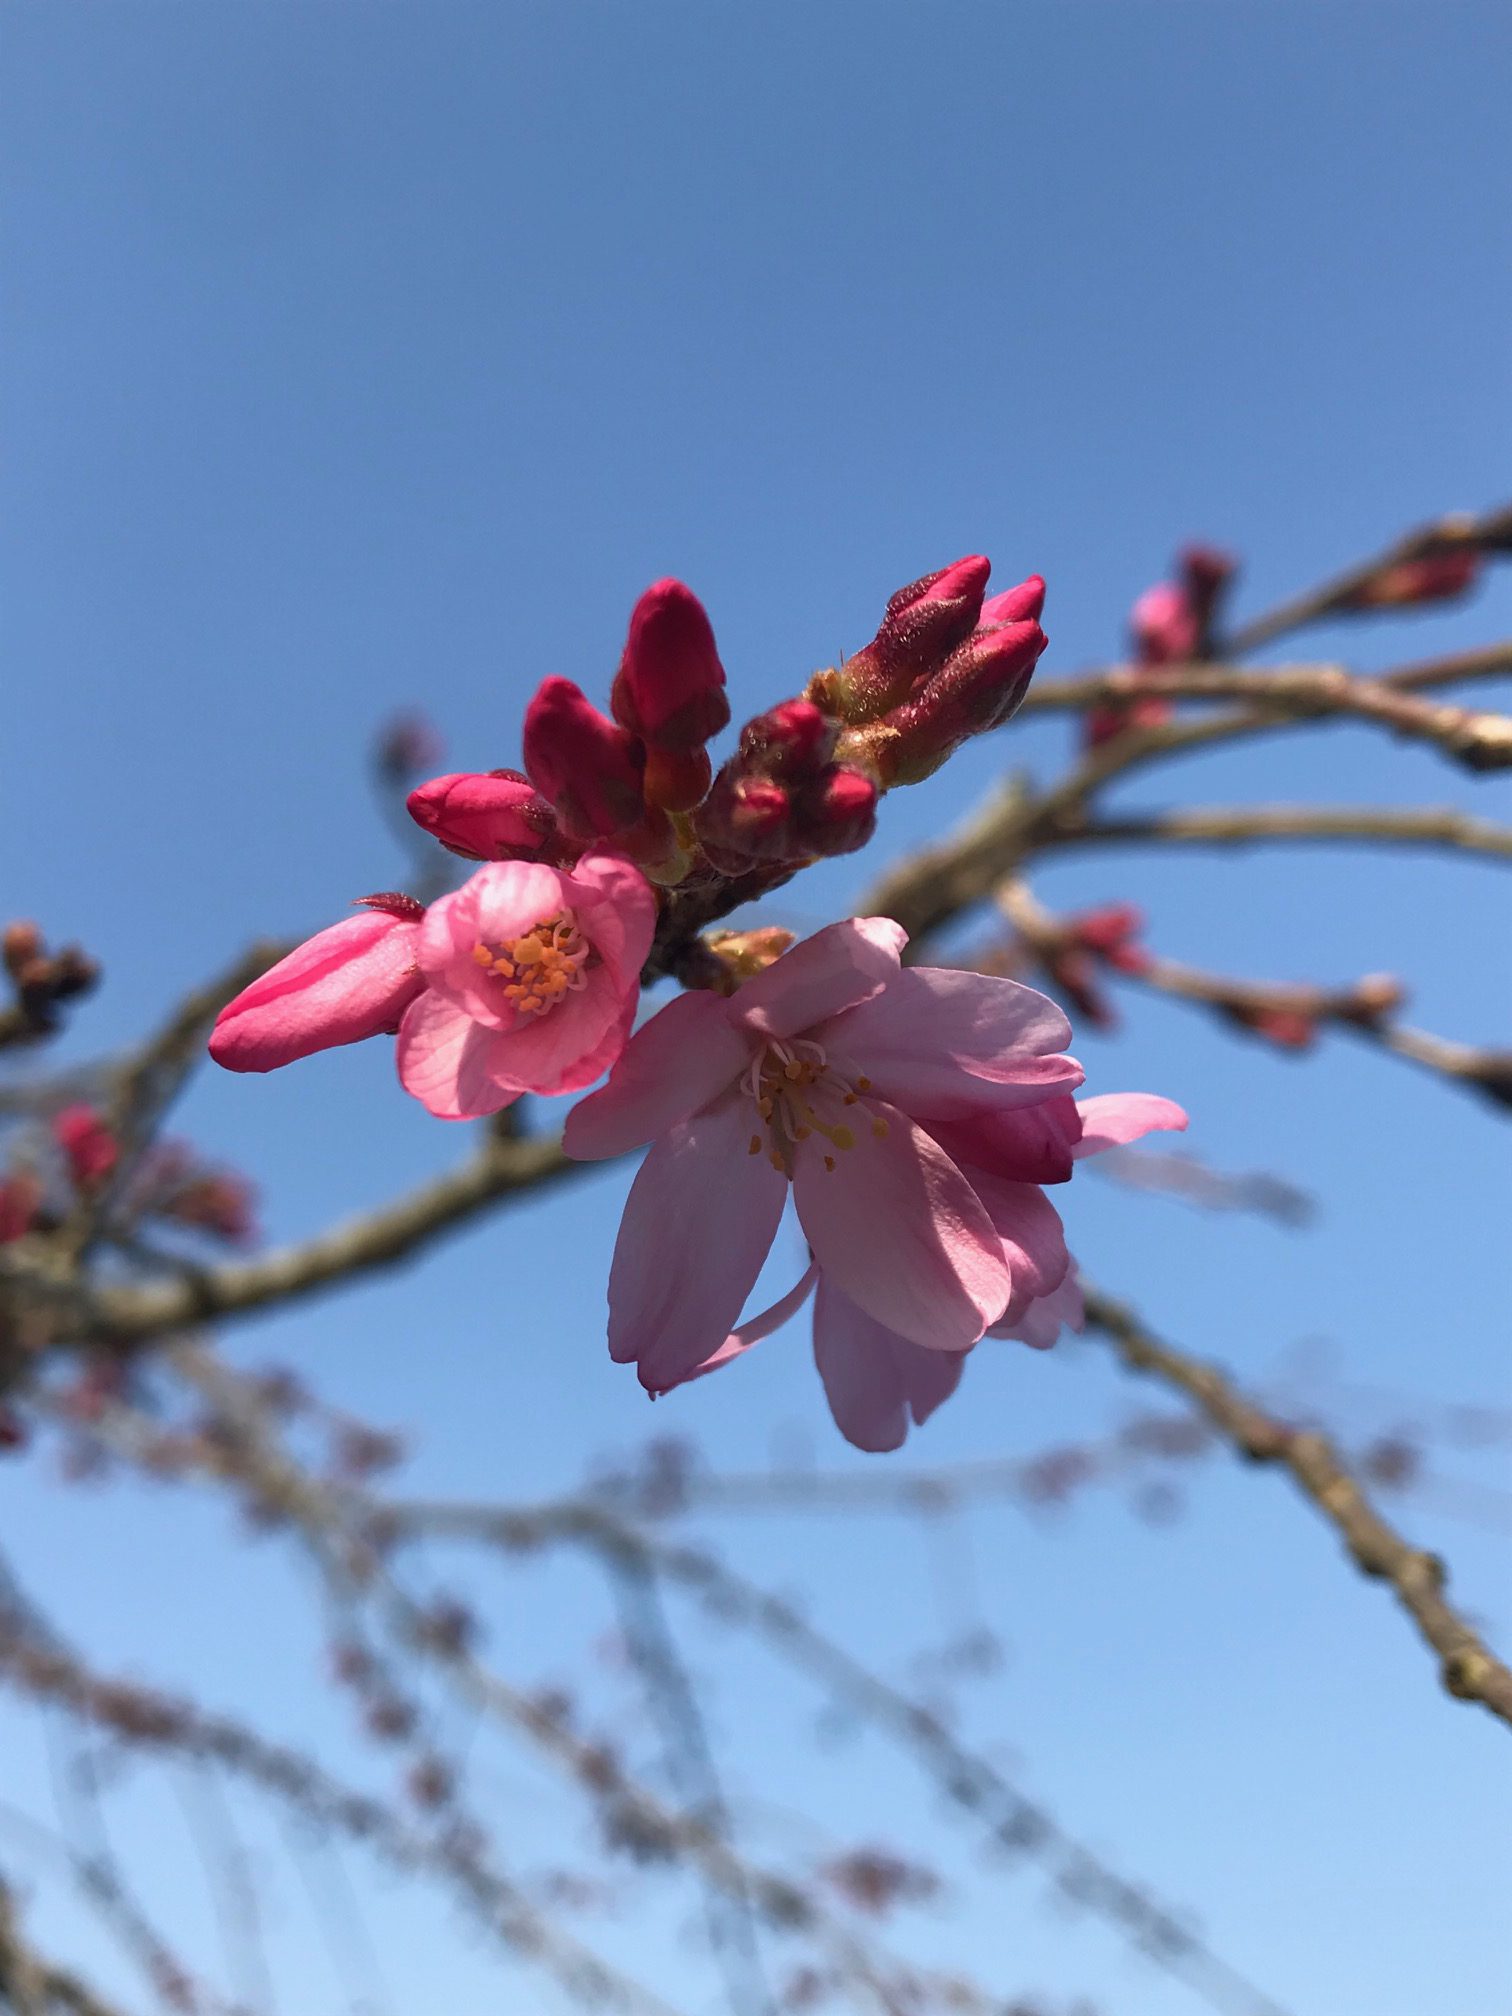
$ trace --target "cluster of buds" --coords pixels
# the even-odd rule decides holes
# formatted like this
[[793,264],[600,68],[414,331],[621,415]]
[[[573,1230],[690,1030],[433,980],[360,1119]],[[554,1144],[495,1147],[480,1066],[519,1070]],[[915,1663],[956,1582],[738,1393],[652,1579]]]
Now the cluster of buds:
[[14,990],[22,1034],[38,1038],[56,1029],[58,1005],[91,990],[99,980],[99,966],[78,947],[71,945],[50,952],[39,926],[28,920],[16,920],[6,926],[0,941],[0,957]]
[[1138,941],[1145,925],[1142,913],[1133,905],[1120,903],[1101,906],[1069,917],[1035,943],[1035,954],[1049,981],[1087,1023],[1106,1030],[1117,1026],[1117,1014],[1101,982],[1100,967],[1135,976],[1149,971],[1152,956]]
[[708,745],[730,722],[725,673],[707,614],[689,589],[671,578],[654,583],[636,603],[606,714],[570,679],[545,679],[526,708],[523,769],[437,776],[409,794],[409,812],[440,844],[472,860],[532,860],[566,867],[590,848],[612,847],[662,886],[759,871],[780,875],[808,860],[852,852],[870,839],[882,791],[926,778],[967,737],[1002,724],[1016,709],[1046,641],[1038,623],[1045,586],[1038,577],[985,602],[989,562],[975,556],[913,584],[893,597],[874,640],[854,656],[813,676],[803,697],[785,700],[746,724],[734,753],[714,777]]
[[[1135,602],[1129,618],[1130,645],[1135,672],[1197,661],[1212,655],[1222,602],[1237,570],[1234,558],[1218,549],[1194,543],[1180,550],[1175,578],[1147,589]],[[1171,718],[1172,703],[1166,695],[1150,693],[1096,707],[1084,719],[1084,742],[1093,749],[1129,730],[1160,727]]]
[[156,1144],[143,1159],[133,1182],[130,1203],[133,1212],[169,1221],[238,1247],[251,1245],[258,1236],[255,1187],[237,1171],[205,1164],[190,1145],[173,1140]]

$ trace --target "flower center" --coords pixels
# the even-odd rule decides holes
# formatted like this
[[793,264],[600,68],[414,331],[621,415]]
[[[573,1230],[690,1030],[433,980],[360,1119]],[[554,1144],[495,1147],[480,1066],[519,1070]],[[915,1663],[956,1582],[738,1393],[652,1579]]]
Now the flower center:
[[[795,1145],[818,1134],[837,1152],[823,1154],[825,1169],[835,1171],[838,1155],[856,1148],[855,1111],[871,1083],[864,1075],[850,1081],[830,1069],[824,1047],[808,1038],[773,1041],[751,1063],[742,1087],[753,1099],[763,1127],[751,1136],[748,1153],[766,1152],[772,1165],[791,1177]],[[879,1115],[863,1113],[872,1134],[881,1139],[888,1133],[887,1122]]]
[[545,1016],[572,992],[580,991],[586,985],[585,968],[591,948],[580,932],[572,910],[564,910],[539,922],[526,934],[491,945],[479,940],[471,953],[477,966],[502,985],[503,994],[522,1016]]

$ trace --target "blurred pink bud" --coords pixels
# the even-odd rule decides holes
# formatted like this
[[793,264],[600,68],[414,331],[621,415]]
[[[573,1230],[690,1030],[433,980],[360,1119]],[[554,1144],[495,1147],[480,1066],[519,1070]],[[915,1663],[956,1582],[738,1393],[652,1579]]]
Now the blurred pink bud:
[[1136,600],[1130,615],[1130,633],[1135,654],[1140,664],[1151,666],[1188,661],[1198,654],[1200,628],[1185,587],[1171,582],[1162,582],[1147,590]]
[[8,1406],[0,1404],[0,1453],[11,1453],[20,1451],[26,1446],[28,1438],[26,1427],[19,1416]]
[[1421,605],[1456,598],[1470,589],[1480,576],[1481,559],[1477,550],[1467,547],[1404,561],[1385,568],[1338,605],[1341,609],[1354,610]]
[[843,718],[853,725],[872,721],[905,699],[919,681],[936,669],[976,629],[991,565],[984,556],[970,556],[900,589],[889,601],[875,639],[841,666],[832,683]]
[[248,987],[222,1010],[210,1038],[209,1053],[222,1067],[241,1072],[266,1072],[318,1051],[395,1031],[405,1010],[424,986],[415,965],[421,907],[408,897],[386,896],[364,899],[372,907],[313,936]]
[[43,1193],[39,1179],[29,1171],[19,1171],[0,1181],[0,1244],[6,1244],[26,1236],[36,1226]]
[[425,715],[417,711],[408,711],[395,716],[382,728],[375,742],[374,757],[380,772],[394,784],[405,782],[411,777],[437,765],[444,755],[444,744],[437,730]]
[[556,810],[567,831],[580,840],[614,836],[635,824],[644,810],[643,787],[644,751],[638,739],[599,711],[572,681],[554,674],[544,680],[526,709],[524,728],[525,765],[531,781]]
[[802,853],[825,857],[845,854],[863,847],[874,834],[879,793],[876,780],[858,769],[835,764],[800,794],[794,824],[794,837]]
[[611,705],[615,719],[653,748],[680,753],[696,750],[727,726],[731,713],[725,691],[725,674],[708,617],[699,599],[682,582],[669,578],[651,584],[633,610],[621,664],[612,688]]
[[72,1181],[78,1189],[87,1191],[98,1187],[112,1172],[119,1158],[119,1147],[114,1134],[94,1108],[86,1104],[75,1104],[61,1110],[53,1120],[54,1136],[66,1156]]
[[444,847],[469,859],[539,858],[556,853],[557,828],[551,807],[522,774],[506,771],[486,773],[453,773],[433,778],[410,793],[406,804],[412,818]]
[[1169,697],[1157,694],[1145,694],[1128,701],[1109,702],[1089,709],[1082,719],[1082,738],[1085,749],[1095,750],[1126,732],[1156,729],[1164,725],[1172,718],[1173,706]]
[[193,1177],[163,1206],[163,1215],[219,1237],[237,1246],[254,1243],[258,1230],[255,1213],[256,1190],[248,1180],[236,1172],[210,1170]]
[[1125,903],[1112,903],[1079,913],[1068,920],[1068,930],[1083,947],[1104,956],[1119,949],[1130,939],[1139,936],[1144,927],[1144,915],[1137,906]]
[[1317,1038],[1318,1026],[1316,1017],[1302,1010],[1281,1007],[1252,1009],[1235,1007],[1228,1011],[1231,1019],[1282,1049],[1303,1050],[1310,1048]]

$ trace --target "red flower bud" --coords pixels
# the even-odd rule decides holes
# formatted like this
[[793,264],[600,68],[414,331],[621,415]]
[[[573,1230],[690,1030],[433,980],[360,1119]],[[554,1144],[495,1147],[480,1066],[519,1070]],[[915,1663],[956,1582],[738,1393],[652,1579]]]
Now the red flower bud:
[[1028,577],[1020,584],[985,601],[981,608],[978,629],[989,629],[1024,621],[1039,622],[1043,612],[1047,585],[1042,577],[1036,574]]
[[1082,721],[1083,747],[1093,751],[1128,731],[1151,729],[1165,725],[1173,717],[1172,701],[1164,695],[1148,694],[1126,702],[1110,702],[1089,709]]
[[831,760],[837,733],[837,724],[817,706],[804,699],[791,699],[754,718],[742,731],[736,760],[742,769],[792,781],[813,775]]
[[1025,620],[975,632],[914,697],[886,715],[883,726],[896,732],[877,741],[876,758],[886,784],[918,783],[937,769],[964,739],[1002,725],[1016,710],[1028,688],[1036,664],[1048,641],[1037,622]]
[[524,725],[525,764],[531,781],[555,808],[565,829],[580,841],[623,833],[640,818],[644,807],[642,784],[645,752],[637,739],[594,707],[572,681],[556,675],[545,678],[526,710]]
[[1318,1036],[1317,1018],[1301,1010],[1280,1007],[1252,1009],[1236,1007],[1228,1011],[1232,1019],[1280,1048],[1299,1050],[1310,1048]]
[[53,1119],[53,1133],[67,1159],[73,1182],[79,1190],[93,1190],[105,1180],[116,1166],[119,1150],[115,1137],[95,1109],[84,1103],[63,1108]]
[[493,860],[510,858],[533,859],[555,856],[559,837],[551,807],[524,777],[512,772],[454,773],[434,778],[411,792],[406,805],[415,821],[444,847],[469,859]]
[[1456,598],[1475,584],[1480,572],[1480,554],[1472,548],[1461,548],[1406,561],[1385,568],[1338,605],[1342,609],[1353,610],[1420,605]]
[[621,664],[612,688],[611,705],[616,720],[655,749],[679,752],[695,751],[726,726],[730,718],[724,672],[707,615],[699,599],[683,583],[671,578],[655,582],[640,598],[633,611]]
[[38,1179],[28,1171],[21,1171],[0,1180],[0,1244],[6,1244],[26,1236],[36,1225],[42,1200],[42,1187]]
[[1068,920],[1068,929],[1083,947],[1104,956],[1120,948],[1126,941],[1139,935],[1144,927],[1143,913],[1134,905],[1124,903],[1105,905],[1079,914]]
[[794,836],[801,853],[828,857],[853,852],[868,843],[875,829],[879,789],[873,777],[849,766],[834,765],[803,791],[794,822]]
[[728,872],[738,872],[737,864],[790,858],[795,851],[791,822],[792,804],[788,790],[773,778],[744,774],[738,767],[738,758],[725,765],[696,817],[697,832]]
[[977,626],[991,563],[983,556],[971,556],[902,588],[889,600],[882,623],[872,642],[843,664],[833,679],[835,694],[845,720],[853,725],[873,721],[901,702],[967,638]]

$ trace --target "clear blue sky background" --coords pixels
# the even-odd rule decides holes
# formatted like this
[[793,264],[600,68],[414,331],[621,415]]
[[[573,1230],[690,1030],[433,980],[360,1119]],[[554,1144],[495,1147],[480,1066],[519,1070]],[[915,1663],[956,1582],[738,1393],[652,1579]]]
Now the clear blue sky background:
[[[1193,533],[1239,549],[1252,609],[1441,509],[1492,504],[1509,490],[1509,17],[1499,5],[759,5],[46,5],[4,9],[6,739],[3,905],[97,952],[109,976],[60,1054],[124,1041],[255,933],[311,929],[402,872],[362,774],[370,729],[398,704],[423,703],[461,768],[516,761],[522,703],[548,670],[605,692],[633,595],[656,574],[682,574],[712,609],[738,709],[753,711],[868,634],[888,591],[966,550],[989,551],[1003,583],[1044,572],[1053,671],[1115,651],[1128,604]],[[895,1676],[928,1642],[983,1620],[1011,1641],[1008,1670],[968,1696],[964,1722],[1073,1828],[1200,1919],[1297,2016],[1509,2016],[1505,1730],[1440,1698],[1423,1647],[1279,1481],[1220,1464],[1202,1473],[1184,1523],[1154,1531],[1105,1493],[1048,1530],[984,1510],[924,1538],[887,1522],[730,1521],[715,1536],[753,1573],[809,1595],[842,1637]],[[1067,1211],[1088,1270],[1256,1382],[1301,1338],[1330,1338],[1355,1377],[1456,1401],[1506,1397],[1505,1131],[1491,1111],[1339,1040],[1305,1062],[1234,1044],[1174,1009],[1133,1000],[1120,1038],[1078,1042],[1095,1086],[1161,1089],[1191,1107],[1193,1148],[1222,1168],[1277,1170],[1318,1195],[1321,1220],[1303,1235],[1079,1180]],[[602,1287],[626,1173],[615,1169],[467,1233],[406,1274],[238,1334],[240,1356],[297,1363],[331,1396],[414,1432],[416,1487],[529,1498],[658,1428],[696,1434],[714,1465],[753,1467],[777,1454],[859,1465],[831,1433],[798,1332],[651,1416],[602,1346]],[[202,1690],[383,1783],[319,1679],[320,1624],[289,1558],[173,1494],[63,1491],[45,1461],[0,1475],[0,1530],[23,1570],[108,1664]],[[902,1761],[868,1740],[816,1755],[801,1739],[817,1704],[753,1650],[693,1635],[733,1796],[779,1860],[831,1839],[889,1839],[942,1863],[958,1887],[899,1935],[1000,1988],[1085,1992],[1112,2016],[1176,2016],[1200,2006],[1092,1925],[1048,1909],[1037,1876],[984,1863]],[[1276,978],[1402,971],[1423,1024],[1474,1040],[1506,1035],[1506,913],[1490,866],[1293,850],[1279,858],[1082,861],[1045,874],[1057,903],[1135,897],[1171,955]],[[260,1080],[200,1079],[180,1125],[255,1174],[280,1239],[393,1194],[467,1150],[399,1094],[382,1045]],[[1114,1425],[1135,1396],[1092,1347],[1078,1354],[978,1353],[968,1390],[896,1464],[1020,1450]],[[1361,732],[1340,731],[1219,755],[1127,794],[1476,803],[1504,795]],[[556,2008],[533,1974],[498,1982],[480,1945],[348,1860],[396,2011],[418,2016]],[[971,751],[933,784],[889,802],[872,857],[805,878],[776,908],[803,927],[848,908],[870,867],[949,824],[1009,761],[1057,763],[1067,731],[1048,720]],[[495,1658],[521,1681],[570,1674],[610,1615],[589,1576],[438,1567],[485,1596]],[[313,1858],[236,1801],[265,1894],[280,2016],[332,2016],[352,2005],[295,1869]],[[192,1833],[168,1793],[126,1788],[118,1841],[197,1959],[222,1962]],[[671,1884],[587,1929],[692,2012],[720,2002]],[[501,1749],[484,1775],[522,1867],[583,1852],[581,1810]],[[1318,637],[1366,666],[1507,633],[1506,576],[1463,611]],[[1409,1506],[1414,1531],[1452,1556],[1462,1599],[1498,1631],[1509,1623],[1504,1548],[1482,1530]],[[0,1716],[3,1798],[51,1814],[41,1718]],[[36,1925],[114,1988],[130,1973],[49,1876]],[[0,1830],[0,1866],[44,1870]],[[632,1695],[604,1671],[603,1712]]]

